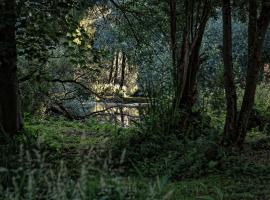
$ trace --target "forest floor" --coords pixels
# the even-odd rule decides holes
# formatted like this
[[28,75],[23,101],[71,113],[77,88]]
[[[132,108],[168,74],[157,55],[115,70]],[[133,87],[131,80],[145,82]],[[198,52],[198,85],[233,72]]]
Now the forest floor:
[[[162,198],[153,197],[148,199],[160,199],[187,200],[197,199],[206,200],[241,199],[245,200],[252,199],[265,200],[270,199],[270,137],[254,132],[249,136],[243,153],[228,158],[229,168],[224,171],[217,170],[204,176],[191,178],[180,180],[176,180],[163,175],[160,177],[148,177],[141,174],[138,171],[130,174],[119,172],[116,176],[125,183],[132,181],[131,187],[135,187],[143,193],[147,191],[154,192],[162,194]],[[72,170],[71,176],[75,177],[81,173],[81,169],[86,161],[96,166],[96,159],[102,160],[96,154],[89,157],[89,152],[93,153],[98,148],[104,148],[113,135],[117,134],[121,131],[126,132],[132,131],[132,128],[126,129],[106,123],[100,123],[94,120],[90,120],[86,122],[72,122],[59,119],[41,120],[28,119],[26,122],[26,132],[31,133],[41,145],[46,147],[49,155],[45,162],[58,167],[57,163],[65,162],[68,168]],[[99,170],[104,174],[108,174],[105,169],[111,170],[103,165]],[[115,177],[114,173],[107,177]],[[106,199],[122,199],[109,197]],[[146,197],[138,198],[133,199],[147,199]],[[92,171],[95,177],[96,170]]]

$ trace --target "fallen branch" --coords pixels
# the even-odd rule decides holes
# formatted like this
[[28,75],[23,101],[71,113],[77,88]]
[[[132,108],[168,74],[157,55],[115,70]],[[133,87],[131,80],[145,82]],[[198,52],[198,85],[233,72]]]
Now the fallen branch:
[[90,93],[91,94],[92,94],[99,98],[104,100],[105,98],[92,90],[86,86],[82,83],[75,80],[70,79],[66,80],[56,79],[47,79],[46,77],[45,81],[50,82],[59,83],[66,84],[64,83],[69,83],[74,84],[79,86]]

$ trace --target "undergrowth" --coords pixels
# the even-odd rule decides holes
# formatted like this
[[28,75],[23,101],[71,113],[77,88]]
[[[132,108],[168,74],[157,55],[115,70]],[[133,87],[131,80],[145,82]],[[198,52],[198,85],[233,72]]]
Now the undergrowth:
[[[25,132],[20,134],[7,145],[1,145],[0,178],[0,199],[55,199],[95,199],[100,200],[143,199],[170,199],[174,200],[195,199],[248,199],[269,199],[270,168],[269,159],[270,139],[265,135],[254,131],[250,133],[243,153],[228,154],[225,150],[218,147],[220,132],[210,127],[209,116],[196,116],[187,136],[180,130],[175,131],[161,127],[168,127],[169,121],[164,121],[162,126],[158,122],[160,118],[167,119],[164,115],[169,115],[161,112],[160,116],[155,114],[155,118],[145,119],[144,124],[125,129],[114,125],[99,122],[93,119],[86,121],[66,121],[60,118],[40,119],[27,119]],[[196,123],[196,117],[203,117],[205,124]]]
[[185,131],[178,125],[181,121],[181,116],[175,116],[173,110],[171,104],[162,100],[161,102],[157,99],[152,99],[150,103],[149,113],[145,117],[143,122],[137,125],[136,129],[128,133],[120,133],[113,136],[109,142],[109,148],[116,157],[124,154],[126,159],[123,163],[124,167],[133,171],[140,172],[144,176],[166,175],[177,180],[192,177],[197,177],[204,176],[218,170],[221,166],[220,162],[226,155],[225,151],[219,146],[220,131],[211,126],[211,118],[206,115],[201,115],[198,111],[189,116],[189,123]]

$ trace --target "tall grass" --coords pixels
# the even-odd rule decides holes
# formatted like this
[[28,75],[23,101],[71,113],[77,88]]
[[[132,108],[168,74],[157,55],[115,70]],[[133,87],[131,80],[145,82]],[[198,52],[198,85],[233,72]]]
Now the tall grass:
[[[152,200],[157,199],[168,199],[169,197],[166,186],[166,182],[160,179],[146,183],[131,177],[122,177],[114,170],[109,167],[109,163],[113,162],[111,157],[103,158],[93,150],[89,150],[89,152],[81,152],[71,158],[80,160],[76,166],[68,164],[69,158],[65,157],[57,159],[58,155],[50,155],[56,153],[35,145],[30,149],[25,149],[22,145],[17,147],[6,145],[5,149],[12,149],[12,151],[1,151],[0,174],[0,200],[35,200],[39,199],[58,200],[108,200],[147,199]],[[98,160],[103,162],[102,166],[97,164]]]

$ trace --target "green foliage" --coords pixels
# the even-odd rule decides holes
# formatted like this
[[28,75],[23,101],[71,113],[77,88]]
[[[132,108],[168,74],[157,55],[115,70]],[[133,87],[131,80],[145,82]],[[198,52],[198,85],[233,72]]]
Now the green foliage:
[[[116,176],[113,172],[109,172],[106,167],[100,168],[93,166],[93,158],[97,160],[97,155],[90,154],[88,154],[94,157],[82,156],[85,159],[82,164],[73,167],[80,173],[76,175],[67,165],[66,161],[67,160],[55,163],[49,161],[51,157],[48,158],[49,151],[44,152],[39,149],[35,149],[27,150],[21,149],[16,156],[16,154],[12,154],[16,160],[16,165],[10,166],[7,168],[0,166],[0,199],[6,200],[25,199],[50,199],[54,200],[67,199],[91,199],[102,200],[106,199],[111,200],[140,199],[144,200],[147,199],[151,200],[166,199],[170,198],[170,194],[167,190],[166,182],[162,179],[158,179],[149,183],[140,182],[131,177],[124,177]],[[12,162],[11,157],[8,161]]]
[[[237,154],[229,155],[215,144],[219,137],[215,131],[211,134],[206,134],[196,138],[184,137],[179,138],[177,134],[167,132],[163,135],[158,129],[154,134],[138,127],[134,129],[125,129],[108,124],[100,123],[93,119],[83,122],[67,121],[63,119],[52,118],[44,120],[36,119],[26,116],[26,132],[20,135],[9,145],[1,146],[0,175],[0,199],[100,199],[151,199],[155,200],[162,199],[176,200],[181,199],[193,200],[198,199],[268,199],[270,194],[269,187],[269,175],[270,170],[268,154],[269,138],[257,134],[249,135],[247,146],[241,156]],[[152,178],[158,176],[163,178]]]
[[32,118],[30,119],[26,119],[25,128],[26,132],[31,135],[38,137],[39,141],[44,143],[51,148],[57,150],[61,150],[73,148],[86,148],[95,144],[99,144],[100,145],[105,142],[108,137],[122,131],[126,132],[124,129],[108,123],[101,123],[94,119],[89,119],[83,122],[71,121],[67,121],[63,118],[59,118],[39,119]]
[[259,111],[264,112],[264,114],[270,117],[270,94],[269,83],[263,83],[259,85],[258,84],[257,91],[255,101],[256,107]]
[[[66,80],[73,81],[75,76],[80,76],[80,81],[88,88],[88,79],[98,76],[97,65],[93,60],[99,53],[92,46],[95,29],[94,24],[88,15],[87,10],[91,7],[93,2],[89,1],[61,1],[63,0],[55,1],[50,0],[42,1],[33,1],[18,1],[17,39],[18,63],[19,79],[22,97],[23,107],[23,111],[33,113],[40,113],[40,109],[51,106],[47,104],[59,103],[59,99],[80,97],[86,94],[82,89],[71,84],[65,85],[61,84],[61,80]],[[68,97],[64,94],[69,93]]]
[[[80,0],[30,0],[18,2],[17,40],[19,79],[23,105],[22,110],[31,114],[25,114],[25,131],[5,145],[0,145],[0,199],[98,199],[102,200],[147,199],[269,199],[269,157],[270,109],[269,84],[267,80],[259,85],[256,100],[255,115],[251,120],[256,126],[250,128],[246,146],[241,155],[231,153],[221,147],[220,141],[225,119],[225,98],[223,86],[222,43],[222,22],[219,11],[210,21],[204,39],[201,55],[203,62],[198,79],[199,99],[191,114],[174,108],[171,70],[172,66],[171,60],[170,31],[168,12],[169,7],[166,1],[141,0],[137,1],[117,1],[117,5],[103,1],[99,1],[93,5],[92,1]],[[137,126],[125,128],[92,118],[81,121],[68,121],[64,118],[50,117],[53,106],[70,105],[79,113],[84,105],[94,103],[96,96],[105,96],[107,100],[116,102],[133,103],[134,99],[127,98],[137,90],[148,97],[148,107],[141,115]],[[244,73],[246,69],[247,39],[245,15],[245,5],[235,3],[241,10],[234,12],[242,19],[233,21],[233,48],[235,72],[239,96],[243,94]],[[108,83],[108,77],[116,51],[126,52],[128,62],[126,78],[130,88]],[[177,37],[181,38],[181,30],[183,11],[182,1],[178,1],[178,25]],[[267,41],[264,59],[266,63],[269,56],[267,50],[270,46]],[[145,98],[137,98],[135,103],[145,102]],[[121,98],[110,98],[115,95]],[[259,117],[260,125],[256,121]]]
[[110,143],[109,148],[114,156],[120,157],[124,154],[124,160],[122,164],[127,170],[135,166],[137,172],[138,172],[144,176],[154,176],[158,174],[168,175],[176,179],[180,179],[190,177],[201,176],[218,170],[220,160],[224,157],[224,153],[218,144],[220,136],[219,132],[212,127],[211,126],[211,119],[207,116],[201,116],[199,112],[195,112],[190,117],[187,129],[184,130],[179,127],[179,123],[181,122],[182,116],[176,116],[172,110],[172,106],[169,101],[157,98],[149,99],[150,106],[143,122],[138,124],[136,129],[128,134],[122,132],[110,139]]

